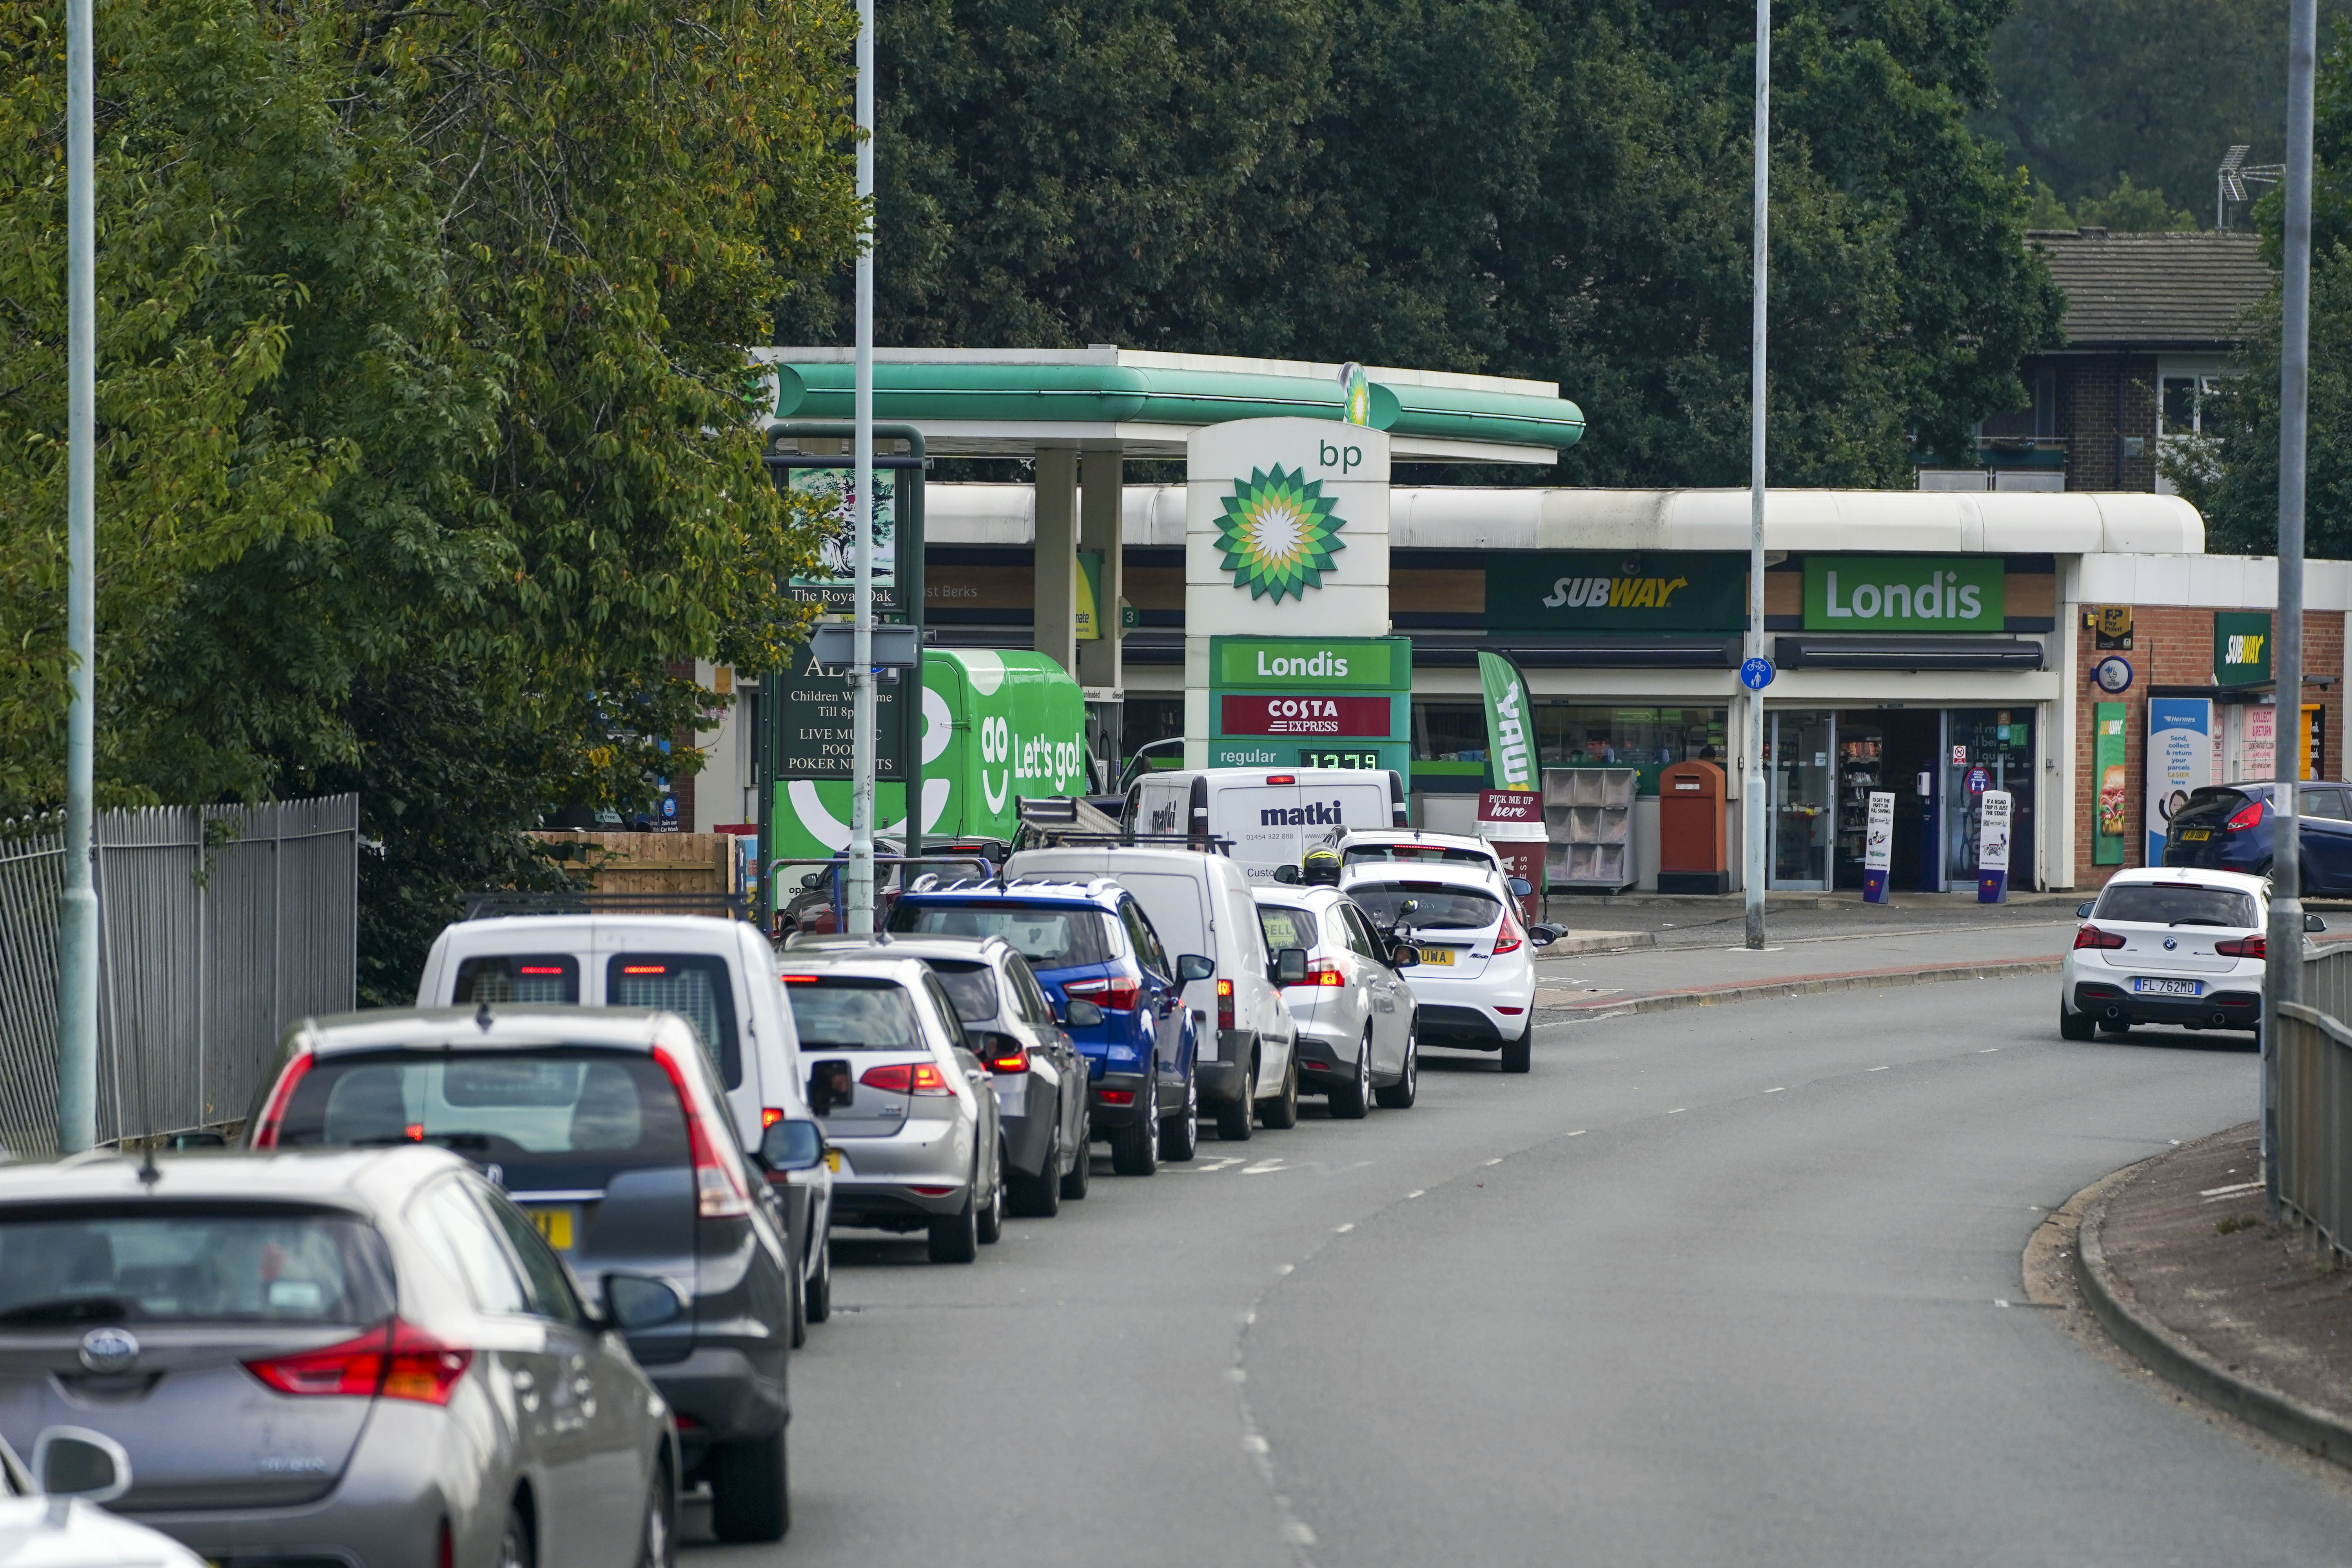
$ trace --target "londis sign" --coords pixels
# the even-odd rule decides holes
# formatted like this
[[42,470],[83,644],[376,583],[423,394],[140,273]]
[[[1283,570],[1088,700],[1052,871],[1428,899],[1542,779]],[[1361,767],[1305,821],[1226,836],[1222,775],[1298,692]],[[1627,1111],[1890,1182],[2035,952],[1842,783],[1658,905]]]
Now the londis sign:
[[1410,639],[1330,637],[1262,638],[1217,636],[1212,639],[1212,686],[1218,689],[1409,690],[1411,686]]
[[1489,629],[1550,631],[1735,631],[1744,626],[1745,556],[1720,552],[1549,552],[1490,561],[1487,571],[1486,616]]
[[1805,558],[1802,627],[1814,631],[1858,631],[1997,632],[2005,628],[2005,563],[1999,556],[1929,557],[1924,556],[1871,557],[1819,555]]

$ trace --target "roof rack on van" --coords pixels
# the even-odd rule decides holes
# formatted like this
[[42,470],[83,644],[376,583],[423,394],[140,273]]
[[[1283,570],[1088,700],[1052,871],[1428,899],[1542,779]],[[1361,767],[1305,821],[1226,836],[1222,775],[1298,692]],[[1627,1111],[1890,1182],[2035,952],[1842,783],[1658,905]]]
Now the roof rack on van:
[[739,894],[694,891],[630,891],[491,889],[464,894],[464,921],[536,915],[628,913],[672,915],[699,915],[750,921],[751,917],[750,899]]
[[1089,832],[1058,832],[1054,835],[1054,845],[1064,847],[1147,847],[1181,848],[1230,855],[1236,842],[1233,838],[1204,833],[1177,833],[1151,834],[1121,832],[1106,833]]

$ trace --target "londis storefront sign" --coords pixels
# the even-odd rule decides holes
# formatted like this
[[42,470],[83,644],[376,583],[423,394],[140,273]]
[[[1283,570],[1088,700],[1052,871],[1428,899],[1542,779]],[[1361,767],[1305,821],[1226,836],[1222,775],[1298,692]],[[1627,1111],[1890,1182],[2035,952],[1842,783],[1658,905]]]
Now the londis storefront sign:
[[1737,631],[1744,626],[1745,556],[1720,552],[1550,552],[1494,559],[1487,567],[1486,615],[1489,629],[1531,631]]
[[1876,557],[1819,555],[1805,559],[1802,626],[1808,631],[2000,632],[2005,627],[2005,564],[2000,556],[1927,557],[1924,556]]

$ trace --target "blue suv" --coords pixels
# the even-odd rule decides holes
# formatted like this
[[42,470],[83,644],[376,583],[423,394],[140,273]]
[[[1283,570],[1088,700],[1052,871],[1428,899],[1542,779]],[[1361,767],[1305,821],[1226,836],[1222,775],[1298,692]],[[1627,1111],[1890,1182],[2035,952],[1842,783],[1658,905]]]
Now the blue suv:
[[1106,878],[1080,883],[1037,879],[936,882],[926,877],[903,894],[887,920],[890,932],[1003,938],[1025,957],[1088,1066],[1094,1135],[1110,1142],[1114,1170],[1127,1175],[1150,1175],[1162,1159],[1190,1160],[1198,1143],[1196,1057],[1200,1023],[1181,1003],[1182,985],[1213,973],[1205,956],[1168,954],[1140,906],[1124,888]]

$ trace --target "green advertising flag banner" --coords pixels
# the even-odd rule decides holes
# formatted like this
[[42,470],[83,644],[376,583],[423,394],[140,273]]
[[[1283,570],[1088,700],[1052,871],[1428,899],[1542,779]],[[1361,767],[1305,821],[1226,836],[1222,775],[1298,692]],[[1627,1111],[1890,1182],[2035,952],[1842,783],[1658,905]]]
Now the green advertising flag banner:
[[1488,629],[1524,631],[1738,631],[1745,626],[1745,555],[1718,552],[1550,552],[1489,560],[1485,606]]
[[1524,679],[1515,665],[1504,656],[1481,650],[1478,657],[1489,741],[1489,763],[1495,789],[1507,791],[1531,791],[1538,787],[1531,709]]
[[2005,562],[1999,556],[1927,557],[1874,557],[1812,555],[1804,560],[1803,629],[1817,631],[1886,631],[1969,632],[2000,631],[2005,628]]
[[2271,615],[2267,612],[2217,612],[2214,616],[2213,670],[2217,685],[2239,686],[2268,683],[2272,679]]
[[2094,779],[2096,806],[2093,859],[2095,865],[2118,866],[2125,862],[2127,836],[2128,778],[2126,738],[2126,707],[2122,703],[2095,703]]

